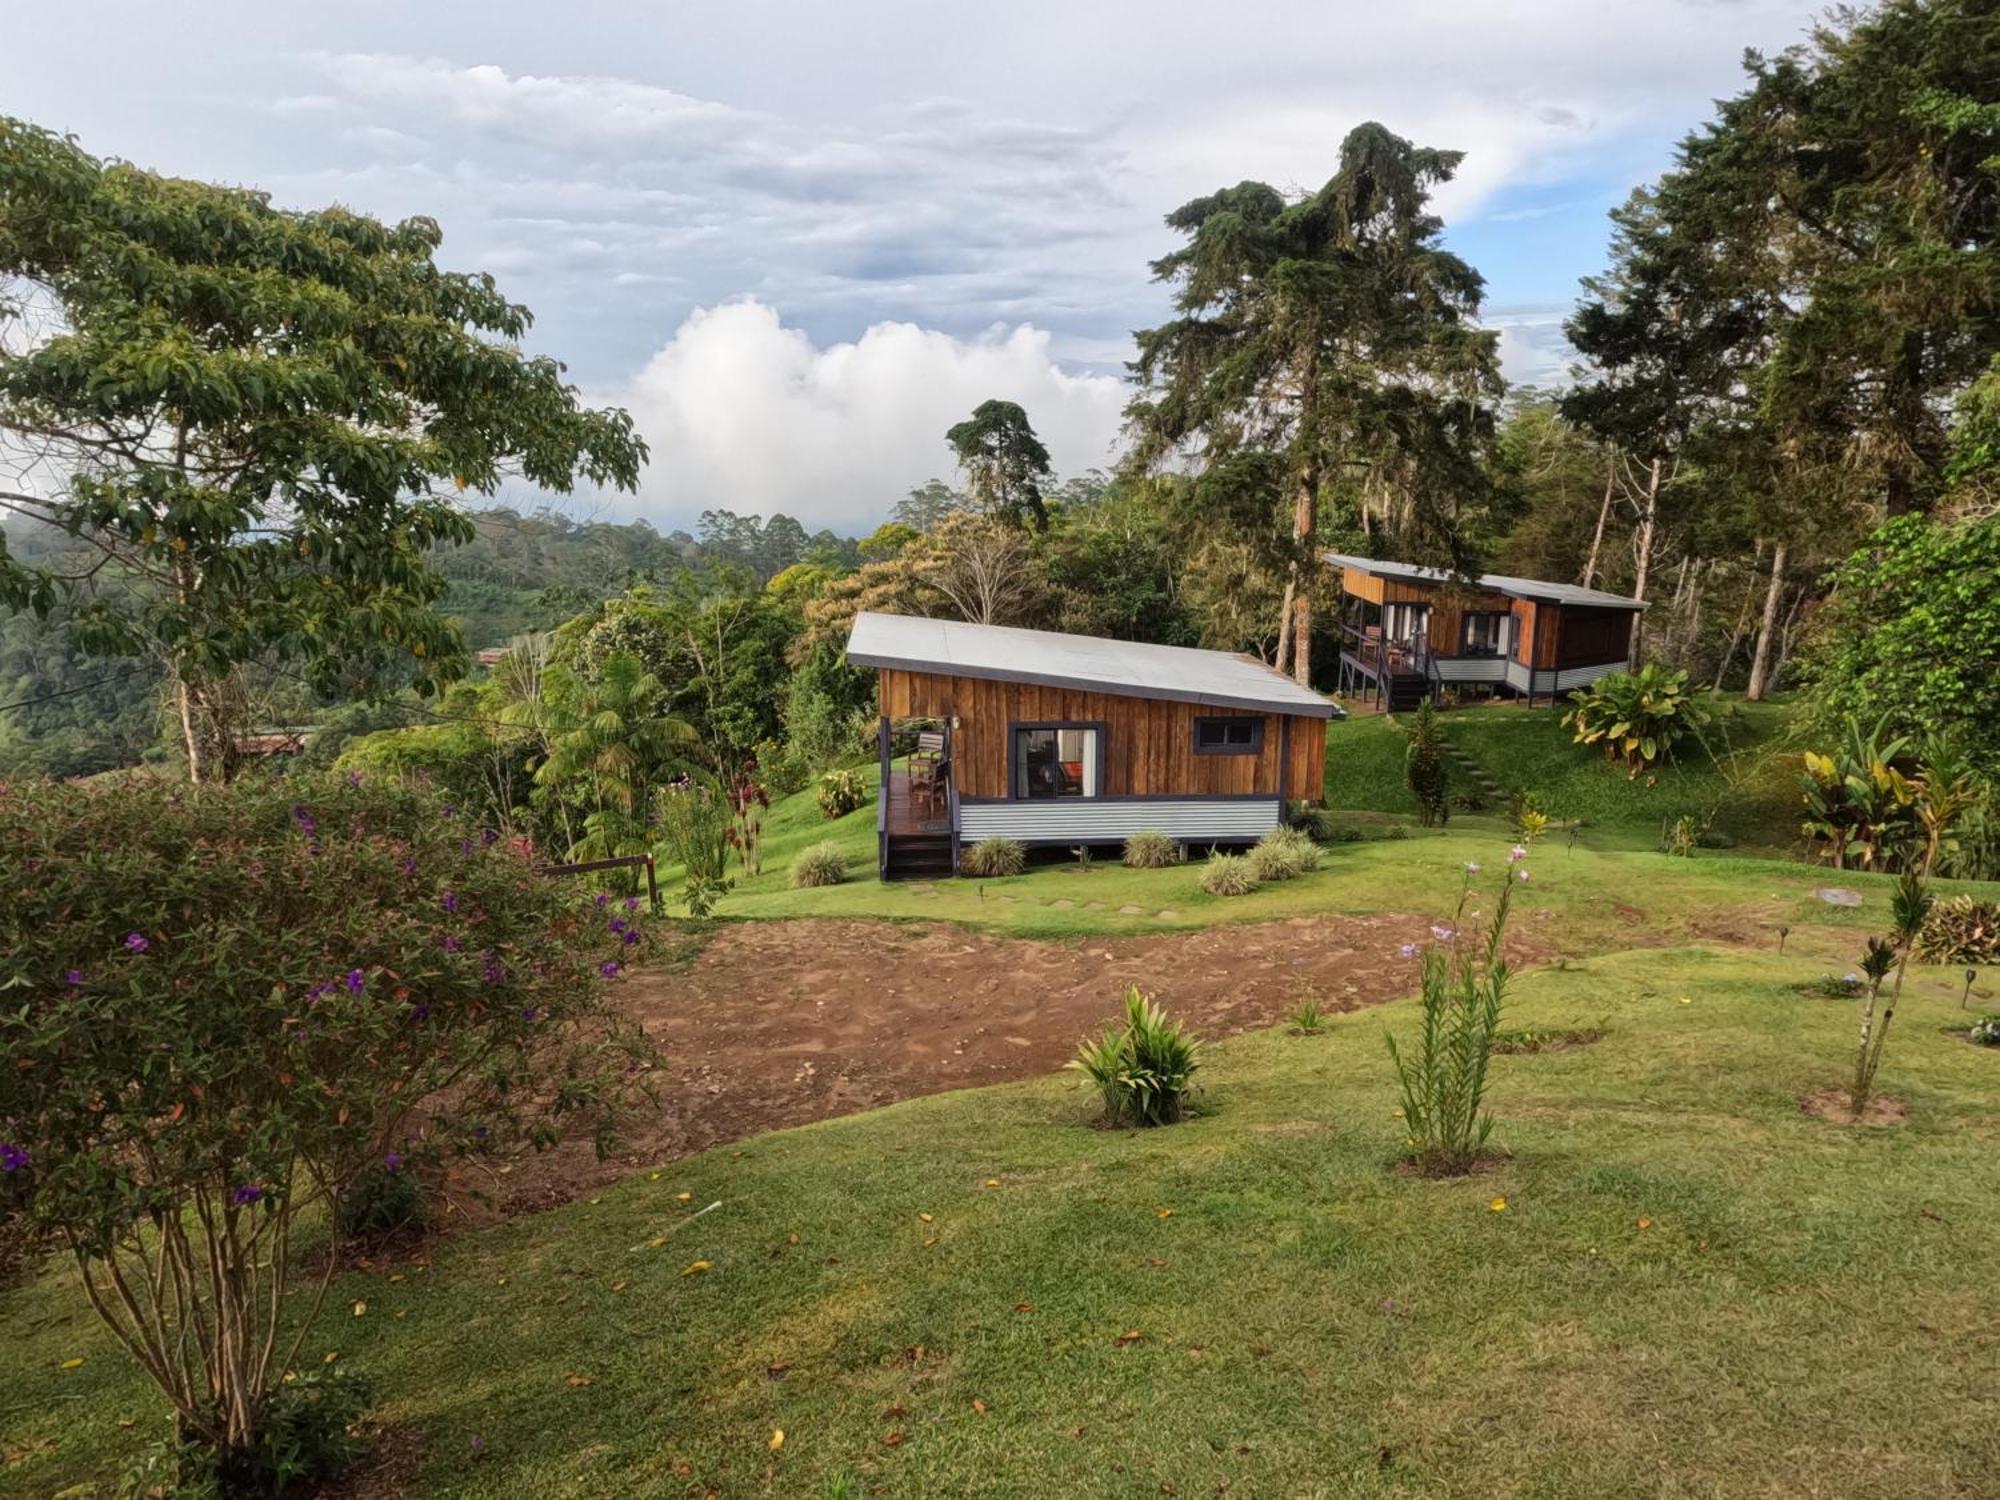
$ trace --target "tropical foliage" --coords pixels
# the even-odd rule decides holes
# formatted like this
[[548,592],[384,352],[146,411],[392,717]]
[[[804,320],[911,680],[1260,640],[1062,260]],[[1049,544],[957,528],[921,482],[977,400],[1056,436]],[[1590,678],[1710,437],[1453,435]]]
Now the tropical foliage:
[[1156,1126],[1177,1123],[1188,1109],[1193,1077],[1198,1067],[1199,1043],[1134,984],[1124,996],[1124,1023],[1108,1028],[1100,1038],[1083,1042],[1069,1067],[1081,1072],[1098,1090],[1105,1120],[1113,1125]]
[[1711,720],[1711,712],[1689,687],[1687,671],[1669,671],[1656,662],[1649,662],[1636,673],[1614,672],[1569,695],[1573,705],[1562,721],[1573,729],[1576,743],[1599,746],[1607,759],[1625,765],[1629,778],[1671,759],[1688,740],[1698,739]]

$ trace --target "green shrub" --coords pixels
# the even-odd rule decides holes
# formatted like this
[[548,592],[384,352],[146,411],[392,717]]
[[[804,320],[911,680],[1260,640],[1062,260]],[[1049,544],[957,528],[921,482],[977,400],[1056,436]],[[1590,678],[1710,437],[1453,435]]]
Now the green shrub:
[[1027,863],[1027,851],[1019,841],[1004,837],[991,837],[980,841],[962,852],[960,863],[960,874],[974,878],[983,879],[1012,877],[1023,873]]
[[828,841],[809,846],[796,856],[791,867],[790,880],[792,888],[808,888],[835,885],[845,881],[848,873],[848,855],[837,845]]
[[1297,850],[1292,845],[1262,840],[1247,852],[1246,859],[1248,873],[1253,881],[1260,883],[1285,881],[1294,878],[1302,872]]
[[1410,1152],[1420,1169],[1435,1175],[1455,1175],[1472,1169],[1490,1134],[1493,1119],[1482,1111],[1488,1066],[1504,1002],[1509,969],[1501,950],[1512,893],[1514,867],[1510,865],[1504,876],[1496,908],[1484,941],[1471,947],[1455,922],[1432,928],[1436,943],[1423,953],[1421,1021],[1416,1053],[1406,1060],[1392,1033],[1386,1040],[1398,1076]]
[[672,858],[684,871],[683,899],[691,916],[704,919],[732,883],[726,873],[733,841],[733,814],[729,799],[713,787],[684,776],[659,790],[655,802],[661,836]]
[[260,1421],[256,1441],[248,1448],[221,1456],[198,1440],[169,1439],[153,1444],[125,1474],[118,1493],[136,1496],[170,1495],[175,1500],[219,1500],[240,1496],[277,1496],[319,1491],[323,1483],[338,1479],[362,1457],[369,1445],[359,1426],[371,1395],[367,1382],[349,1370],[337,1367],[298,1371],[274,1389]]
[[371,1238],[422,1228],[427,1213],[421,1186],[414,1171],[408,1169],[400,1154],[389,1153],[381,1163],[372,1163],[338,1194],[334,1204],[334,1219],[337,1231],[347,1238]]
[[1141,831],[1130,836],[1125,842],[1122,861],[1128,867],[1148,869],[1164,868],[1179,864],[1185,859],[1185,852],[1182,844],[1163,833],[1155,831]]
[[828,772],[821,777],[815,789],[815,800],[825,816],[830,819],[836,819],[847,815],[866,804],[868,797],[867,781],[861,773],[853,769],[839,769]]
[[1274,830],[1263,837],[1255,848],[1283,850],[1295,866],[1294,873],[1313,872],[1320,867],[1322,852],[1320,846],[1304,832],[1293,827],[1285,826]]
[[1929,963],[1987,964],[2000,963],[2000,902],[1982,900],[1969,895],[1958,895],[1935,900],[1927,915],[1916,947],[1918,960]]
[[[142,1362],[186,1436],[212,1452],[222,1469],[257,1462],[284,1399],[279,1380],[310,1333],[317,1290],[339,1268],[338,1256],[290,1257],[282,1249],[352,1186],[400,1156],[478,1153],[576,1128],[602,1141],[643,1046],[604,1004],[601,982],[645,950],[634,916],[605,911],[577,883],[538,877],[512,845],[397,780],[263,776],[198,789],[136,777],[114,784],[15,783],[0,791],[0,845],[7,870],[32,870],[0,899],[0,1154],[0,1210],[69,1245],[98,1309],[127,1349],[175,1349],[172,1358]],[[164,1279],[175,1289],[159,1301],[118,1291]]]
[[1418,804],[1420,820],[1426,827],[1448,823],[1450,812],[1450,778],[1444,739],[1435,708],[1427,699],[1412,717],[1405,760],[1406,781]]
[[1973,1024],[1968,1033],[1970,1040],[1981,1045],[2000,1047],[2000,1016],[1989,1016]]
[[1686,670],[1670,671],[1651,661],[1638,672],[1614,672],[1569,695],[1574,706],[1561,721],[1574,730],[1575,743],[1601,746],[1607,760],[1625,765],[1629,778],[1673,759],[1677,749],[1691,738],[1698,738],[1713,717],[1704,702],[1689,690]]
[[1213,853],[1205,864],[1201,880],[1202,889],[1211,896],[1246,896],[1257,888],[1257,882],[1251,870],[1250,862],[1245,856]]
[[1134,985],[1126,990],[1124,1027],[1111,1026],[1099,1039],[1082,1042],[1077,1057],[1068,1066],[1084,1073],[1099,1090],[1106,1121],[1115,1125],[1154,1126],[1175,1123],[1185,1115],[1193,1075],[1198,1066],[1198,1044],[1178,1021],[1172,1021]]

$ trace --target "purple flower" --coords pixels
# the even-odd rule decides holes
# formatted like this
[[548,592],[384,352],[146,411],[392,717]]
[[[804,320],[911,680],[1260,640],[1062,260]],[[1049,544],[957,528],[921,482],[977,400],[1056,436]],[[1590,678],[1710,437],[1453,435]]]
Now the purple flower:
[[496,843],[499,837],[499,831],[490,827],[485,827],[480,834],[483,846],[490,847]]
[[470,856],[473,846],[470,837],[462,837],[460,841],[460,851],[462,856]]
[[308,990],[306,998],[309,1005],[313,1004],[335,988],[334,982],[318,982]]
[[363,992],[365,981],[363,971],[357,968],[347,972],[344,980],[346,987],[351,994],[359,995]]
[[638,896],[629,896],[623,903],[625,911],[629,913],[635,913],[639,910],[640,902]]
[[1471,875],[1479,873],[1481,869],[1481,865],[1476,861],[1467,861],[1464,867],[1466,874]]
[[595,906],[601,910],[606,906],[610,898],[607,892],[599,892],[595,897]]
[[447,934],[442,938],[442,947],[446,953],[455,953],[461,951],[463,944],[461,939],[455,935]]
[[636,929],[627,929],[623,935],[623,942],[627,945],[635,945],[641,941],[641,933]]
[[615,917],[610,920],[609,929],[612,933],[621,934],[627,931],[629,925],[623,917]]
[[391,1151],[384,1156],[382,1164],[385,1171],[391,1174],[398,1173],[402,1164],[402,1158],[396,1151]]
[[608,978],[615,978],[621,971],[621,966],[614,960],[606,960],[599,965],[599,971],[602,976]]
[[1433,937],[1440,942],[1449,942],[1457,936],[1457,930],[1448,924],[1439,923],[1431,926],[1430,931]]
[[141,954],[146,953],[150,947],[148,939],[140,933],[135,931],[128,934],[124,940],[124,945],[128,951]]
[[415,858],[405,855],[400,862],[403,872],[408,876],[414,876],[417,872],[417,866]]
[[413,1005],[410,1017],[411,1021],[421,1021],[427,1018],[430,1013],[430,1004],[421,1002]]
[[460,906],[460,901],[456,892],[447,890],[442,897],[442,904],[446,912],[454,915],[458,913]]
[[496,983],[506,979],[506,971],[498,960],[496,955],[489,950],[483,956],[484,960],[482,976],[486,983]]
[[536,1007],[531,1006],[522,1008],[521,1017],[524,1022],[532,1023],[537,1019],[538,1011]]
[[316,833],[317,823],[305,803],[295,803],[291,810],[291,815],[299,832],[309,838]]
[[1414,943],[1403,943],[1399,950],[1399,955],[1405,959],[1412,959],[1419,956],[1419,947]]
[[441,814],[446,818],[451,818],[455,816],[457,810],[454,803],[448,801],[441,803],[440,808]]
[[1509,863],[1517,863],[1526,858],[1528,851],[1525,846],[1517,844],[1509,850]]
[[239,1207],[255,1204],[263,1198],[264,1190],[261,1185],[252,1183],[236,1186],[231,1193],[231,1202]]
[[363,782],[363,775],[357,770],[351,770],[346,773],[346,778],[350,786],[355,787],[361,786]]
[[85,976],[81,970],[73,968],[66,972],[66,983],[72,987],[81,987],[85,982]]
[[27,1149],[12,1142],[0,1142],[0,1172],[11,1173],[25,1169],[31,1165],[32,1157]]

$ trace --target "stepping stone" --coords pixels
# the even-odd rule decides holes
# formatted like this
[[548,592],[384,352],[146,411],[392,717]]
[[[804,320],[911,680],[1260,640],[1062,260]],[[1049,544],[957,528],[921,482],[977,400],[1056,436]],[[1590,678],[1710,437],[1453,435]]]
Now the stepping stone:
[[1102,910],[1104,905],[1101,901],[1097,901],[1093,900],[1085,904],[1084,910],[1095,911]]
[[1170,909],[1163,909],[1154,914],[1158,920],[1173,920],[1177,919],[1178,913]]
[[1132,904],[1125,904],[1118,909],[1118,915],[1137,915],[1144,914],[1144,907]]
[[1057,909],[1072,909],[1076,906],[1075,902],[1066,898],[1060,898],[1048,904]]
[[1827,904],[1845,908],[1860,907],[1863,903],[1863,898],[1860,892],[1848,888],[1831,887],[1816,889],[1815,894],[1818,899]]

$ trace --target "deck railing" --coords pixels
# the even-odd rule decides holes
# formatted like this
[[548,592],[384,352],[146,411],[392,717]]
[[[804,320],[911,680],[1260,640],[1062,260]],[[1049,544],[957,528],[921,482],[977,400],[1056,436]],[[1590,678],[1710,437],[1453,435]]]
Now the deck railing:
[[1378,676],[1407,673],[1430,674],[1430,655],[1427,633],[1419,630],[1409,642],[1385,640],[1377,627],[1366,627],[1343,622],[1340,627],[1343,651],[1372,675]]

